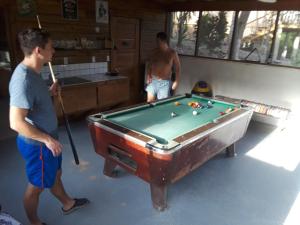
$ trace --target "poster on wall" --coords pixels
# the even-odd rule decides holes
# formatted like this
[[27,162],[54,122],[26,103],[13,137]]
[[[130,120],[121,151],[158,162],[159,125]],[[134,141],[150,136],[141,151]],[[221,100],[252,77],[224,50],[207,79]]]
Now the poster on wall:
[[17,0],[17,5],[18,15],[23,16],[35,16],[36,14],[36,4],[35,0]]
[[96,23],[103,23],[108,24],[109,20],[108,7],[108,2],[106,1],[100,0],[96,0]]
[[78,4],[77,0],[62,0],[62,9],[63,17],[64,19],[73,20],[77,20],[78,18]]

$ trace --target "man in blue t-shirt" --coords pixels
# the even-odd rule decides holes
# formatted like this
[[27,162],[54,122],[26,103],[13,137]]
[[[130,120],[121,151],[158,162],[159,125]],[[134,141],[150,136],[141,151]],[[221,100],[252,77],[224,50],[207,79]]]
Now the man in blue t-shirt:
[[[49,188],[51,192],[63,205],[62,210],[65,215],[89,203],[87,198],[73,199],[65,192],[61,179],[62,144],[58,141],[57,119],[47,85],[41,77],[40,72],[44,64],[50,62],[54,53],[49,33],[41,29],[27,29],[19,33],[18,37],[21,48],[24,54],[24,59],[15,69],[9,85],[10,99],[10,125],[12,129],[18,132],[17,143],[19,150],[26,162],[26,172],[29,182],[24,197],[24,205],[28,219],[32,225],[41,225],[43,224],[37,215],[39,197],[45,188]],[[49,89],[56,96],[58,88],[56,82]]]

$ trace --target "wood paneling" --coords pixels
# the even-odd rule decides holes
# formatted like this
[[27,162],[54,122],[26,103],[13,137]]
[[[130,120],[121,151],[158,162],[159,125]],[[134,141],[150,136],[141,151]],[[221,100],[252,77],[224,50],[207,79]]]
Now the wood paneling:
[[114,50],[112,50],[112,70],[116,69],[120,71],[123,75],[129,77],[130,87],[130,99],[132,103],[136,103],[138,101],[140,93],[139,94],[140,89],[139,84],[140,79],[139,68],[139,45],[140,27],[139,20],[134,18],[115,17],[111,17],[111,37],[114,43],[115,43]]
[[114,106],[118,104],[129,100],[129,80],[127,79],[121,79],[123,80],[118,80],[106,82],[101,84],[98,84],[97,89],[98,87],[98,106],[99,108],[111,106]]
[[[42,27],[50,32],[53,40],[80,40],[81,38],[85,38],[93,40],[102,40],[110,38],[109,28],[109,24],[98,24],[95,20],[95,0],[84,0],[86,1],[78,0],[78,20],[65,20],[62,15],[61,0],[36,0],[37,11]],[[14,66],[22,60],[23,55],[18,46],[16,39],[17,33],[21,30],[28,27],[37,27],[37,21],[35,16],[23,17],[18,15],[16,1],[12,1],[6,8],[10,11],[10,16],[9,20],[11,36],[10,40],[13,47],[12,55],[14,56],[14,61],[13,59]],[[57,50],[56,53],[57,58],[54,58],[53,64],[63,64],[63,57],[68,57],[70,63],[81,63],[92,62],[91,56],[96,56],[96,61],[106,61],[107,55],[111,55],[108,50],[96,49],[80,49],[69,51],[62,50],[64,51]],[[100,32],[96,32],[96,27],[99,27]]]
[[[118,46],[122,46],[127,49],[125,60],[128,60],[133,68],[128,67],[123,70],[131,80],[130,81],[131,88],[135,94],[131,97],[140,98],[136,96],[141,94],[143,87],[143,65],[148,57],[149,53],[155,46],[155,37],[157,32],[161,31],[165,31],[166,15],[164,10],[159,3],[153,1],[143,0],[108,0],[110,17],[121,17],[129,19],[133,18],[139,22],[138,28],[141,30],[136,34],[138,39],[133,39],[129,36],[136,27],[129,24],[124,28],[117,31],[123,36],[123,40],[114,42]],[[82,37],[90,38],[107,39],[111,38],[110,24],[97,24],[95,21],[95,0],[78,0],[79,19],[74,21],[62,19],[61,0],[36,0],[37,10],[42,26],[50,32],[53,38],[58,40],[79,39]],[[63,64],[63,58],[68,57],[68,63],[82,63],[91,62],[92,55],[96,57],[96,61],[106,61],[108,55],[111,60],[111,65],[120,65],[122,69],[125,62],[121,62],[124,58],[123,54],[114,57],[109,49],[107,50],[57,50],[54,56],[53,64]],[[27,27],[37,27],[37,22],[35,16],[29,17],[24,17],[18,16],[16,2],[7,0],[9,13],[10,35],[10,40],[12,48],[13,66],[15,66],[23,59],[23,55],[19,48],[16,40],[16,36],[19,31]],[[137,51],[137,58],[130,56],[130,49]],[[96,34],[95,27],[100,27],[100,32]],[[119,61],[114,63],[115,58]]]
[[[117,80],[112,80],[96,82],[87,84],[82,84],[67,86],[63,87],[61,93],[64,105],[65,111],[68,115],[71,115],[92,110],[112,107],[125,102],[129,100],[129,79],[115,79]],[[56,110],[57,115],[60,119],[62,116],[61,108],[57,97],[54,97],[54,103]]]
[[[97,108],[97,90],[96,85],[77,85],[73,87],[71,87],[63,88],[61,93],[64,105],[65,111],[67,114],[71,114],[79,112],[86,111]],[[56,108],[57,116],[61,118],[62,114],[58,100],[55,98],[54,104]]]
[[166,19],[166,15],[164,14],[154,14],[154,13],[150,15],[149,14],[145,16],[141,22],[141,50],[140,54],[141,63],[143,63],[144,64],[147,60],[149,56],[151,51],[156,47],[156,35],[157,33],[162,31],[166,31],[166,25],[165,27]]

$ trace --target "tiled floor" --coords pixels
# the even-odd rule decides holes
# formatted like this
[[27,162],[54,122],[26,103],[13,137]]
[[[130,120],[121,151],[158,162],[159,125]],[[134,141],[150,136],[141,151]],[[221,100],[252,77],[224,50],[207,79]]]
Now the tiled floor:
[[[44,221],[51,225],[208,225],[297,225],[300,220],[296,206],[300,204],[300,178],[299,155],[291,155],[300,150],[298,145],[287,149],[280,147],[285,145],[280,138],[285,136],[285,131],[279,131],[273,127],[261,123],[251,122],[247,134],[237,145],[238,156],[234,158],[224,158],[224,154],[220,154],[192,173],[169,187],[168,198],[168,209],[163,212],[157,212],[152,207],[150,198],[149,185],[140,179],[123,171],[120,177],[115,179],[106,177],[102,174],[103,164],[103,159],[95,153],[85,121],[79,121],[71,124],[75,142],[81,162],[80,166],[74,165],[70,148],[64,128],[60,128],[60,140],[64,144],[63,179],[67,191],[74,197],[87,196],[91,201],[90,205],[67,216],[62,215],[59,202],[50,195],[48,191],[44,192],[40,201],[39,214]],[[22,205],[22,195],[27,183],[24,170],[24,163],[15,145],[15,140],[11,138],[0,142],[0,203],[4,209],[24,224],[28,224]],[[293,166],[284,166],[283,161],[291,161],[286,158],[287,153],[293,160]],[[271,160],[275,153],[278,161],[274,164]],[[260,154],[265,153],[264,157]]]

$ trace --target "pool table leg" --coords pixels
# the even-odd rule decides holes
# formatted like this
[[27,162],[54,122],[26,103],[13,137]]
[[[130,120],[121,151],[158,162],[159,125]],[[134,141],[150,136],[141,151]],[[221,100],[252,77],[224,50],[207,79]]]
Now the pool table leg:
[[105,161],[104,167],[103,171],[104,175],[111,177],[116,177],[117,175],[117,170],[115,170],[115,169],[117,165],[116,163],[111,160],[110,160],[106,158]]
[[151,183],[150,182],[151,195],[152,203],[154,208],[159,211],[163,211],[167,206],[167,185],[158,185]]
[[233,143],[233,144],[227,147],[226,150],[226,156],[229,157],[235,157],[237,155],[235,149],[235,143]]

